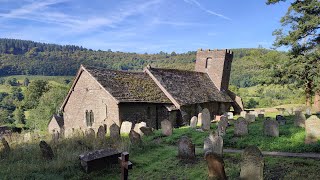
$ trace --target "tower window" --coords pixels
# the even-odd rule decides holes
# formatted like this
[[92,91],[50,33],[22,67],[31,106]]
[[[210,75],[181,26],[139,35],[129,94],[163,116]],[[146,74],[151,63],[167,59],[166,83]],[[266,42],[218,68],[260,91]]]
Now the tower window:
[[205,68],[208,68],[209,62],[209,61],[213,59],[210,57],[209,56],[206,60],[205,64]]

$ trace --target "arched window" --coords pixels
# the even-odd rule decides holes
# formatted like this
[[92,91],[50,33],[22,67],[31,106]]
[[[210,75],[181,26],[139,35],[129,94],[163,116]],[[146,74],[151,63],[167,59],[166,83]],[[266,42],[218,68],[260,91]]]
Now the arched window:
[[94,115],[92,110],[90,110],[90,125],[91,127],[94,122]]
[[86,125],[89,126],[90,120],[90,115],[88,111],[89,110],[86,110],[85,115]]
[[209,62],[210,61],[213,59],[210,57],[209,56],[206,60],[205,64],[205,68],[208,68]]

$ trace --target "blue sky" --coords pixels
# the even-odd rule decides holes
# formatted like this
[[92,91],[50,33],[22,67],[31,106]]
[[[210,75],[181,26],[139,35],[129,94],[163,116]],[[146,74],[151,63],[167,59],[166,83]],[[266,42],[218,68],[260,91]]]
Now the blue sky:
[[262,46],[266,48],[271,47],[274,40],[271,32],[280,26],[279,20],[287,11],[288,3],[281,3],[274,5],[266,5],[264,0],[157,0],[39,0],[0,0],[0,37],[22,39],[51,43],[80,45],[87,48],[95,49],[144,53],[145,52],[152,53],[161,51],[170,52],[183,52],[192,51],[202,48],[206,49],[245,48]]

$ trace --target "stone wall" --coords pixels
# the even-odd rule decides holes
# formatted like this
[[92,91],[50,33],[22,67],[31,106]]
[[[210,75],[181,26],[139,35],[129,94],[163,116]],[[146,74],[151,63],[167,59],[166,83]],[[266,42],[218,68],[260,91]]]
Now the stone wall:
[[67,136],[71,134],[75,130],[79,129],[84,130],[88,128],[86,122],[86,110],[92,110],[94,115],[94,122],[92,128],[96,131],[100,125],[106,124],[109,129],[110,125],[114,122],[119,125],[119,111],[118,107],[117,102],[112,96],[103,89],[100,85],[90,74],[83,70],[75,86],[72,90],[72,92],[63,110],[64,122],[65,135]]

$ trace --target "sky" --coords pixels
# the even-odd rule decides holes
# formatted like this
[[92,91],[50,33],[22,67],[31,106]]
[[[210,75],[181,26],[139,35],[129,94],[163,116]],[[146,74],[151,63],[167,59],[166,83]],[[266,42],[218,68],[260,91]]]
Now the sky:
[[260,45],[265,48],[270,48],[275,38],[271,35],[274,30],[281,27],[280,20],[287,10],[289,3],[279,3],[275,5],[265,5],[266,0],[89,0],[0,0],[0,38],[10,38],[65,45],[70,44],[77,45],[96,50],[105,50],[144,53],[170,52],[174,51],[179,53],[183,52],[194,51],[200,48],[207,49],[255,48]]

